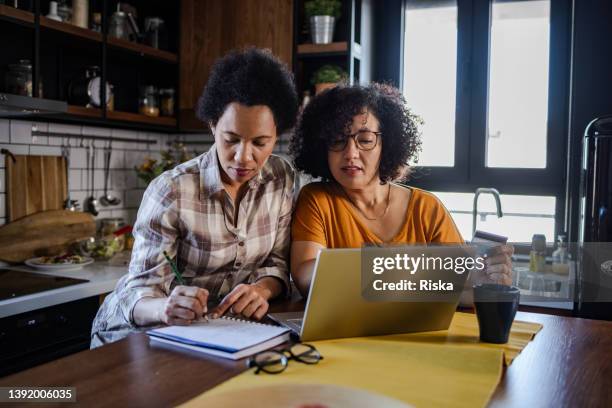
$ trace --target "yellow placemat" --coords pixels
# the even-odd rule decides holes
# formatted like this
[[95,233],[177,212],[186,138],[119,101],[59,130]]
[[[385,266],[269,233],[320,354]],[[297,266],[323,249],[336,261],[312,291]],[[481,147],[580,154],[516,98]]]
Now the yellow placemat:
[[[286,371],[277,375],[260,374],[256,375],[250,370],[187,402],[184,406],[205,406],[220,394],[257,387],[294,384],[324,384],[358,388],[399,400],[417,407],[480,407],[486,405],[500,380],[503,367],[504,355],[508,364],[527,344],[540,329],[541,325],[516,321],[512,328],[510,341],[505,345],[478,343],[478,325],[475,315],[464,313],[456,313],[448,331],[320,341],[313,343],[325,358],[318,365],[310,366],[291,361]],[[265,401],[245,401],[245,407],[266,406]]]
[[506,366],[510,364],[542,328],[541,324],[514,320],[508,343],[504,344],[499,344],[483,343],[479,341],[479,331],[478,322],[475,314],[468,313],[456,312],[454,316],[448,331],[440,331],[408,334],[394,335],[379,337],[395,341],[406,341],[431,344],[450,344],[464,346],[469,346],[482,348],[499,349],[504,351],[505,361]]
[[[388,341],[377,338],[354,338],[323,341],[313,343],[325,358],[317,365],[306,365],[291,361],[286,371],[277,375],[261,374],[257,375],[250,370],[187,402],[184,406],[211,406],[209,397],[222,393],[270,385],[316,384],[338,385],[362,389],[396,399],[417,407],[446,407],[451,405],[459,407],[481,407],[486,404],[499,381],[502,371],[502,350],[433,345],[422,343],[405,343]],[[245,400],[245,407],[267,406],[265,401]]]

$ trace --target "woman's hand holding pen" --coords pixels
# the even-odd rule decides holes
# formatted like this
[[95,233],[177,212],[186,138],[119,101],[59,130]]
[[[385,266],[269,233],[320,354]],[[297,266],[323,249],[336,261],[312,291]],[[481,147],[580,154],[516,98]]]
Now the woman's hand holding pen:
[[180,285],[175,287],[169,296],[161,306],[159,310],[159,320],[168,325],[188,325],[201,317],[207,313],[207,304],[209,293],[206,289],[192,286],[186,286]]

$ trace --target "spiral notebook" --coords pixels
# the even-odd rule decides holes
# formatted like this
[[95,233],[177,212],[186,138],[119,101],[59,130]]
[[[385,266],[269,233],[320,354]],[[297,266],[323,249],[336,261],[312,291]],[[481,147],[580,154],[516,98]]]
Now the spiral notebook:
[[170,326],[147,331],[150,338],[151,344],[173,346],[235,360],[246,357],[271,348],[289,340],[290,330],[286,328],[224,316],[220,318],[197,322],[189,326]]

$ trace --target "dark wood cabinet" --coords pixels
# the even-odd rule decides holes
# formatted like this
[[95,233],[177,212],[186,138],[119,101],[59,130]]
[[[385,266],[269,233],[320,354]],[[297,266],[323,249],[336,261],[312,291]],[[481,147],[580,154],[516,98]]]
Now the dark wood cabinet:
[[[172,88],[178,91],[180,2],[133,0],[128,1],[136,11],[136,21],[141,32],[145,32],[145,18],[156,16],[164,19],[168,40],[167,49],[157,49],[136,41],[128,41],[107,35],[112,15],[117,8],[118,0],[89,0],[89,23],[93,21],[94,12],[100,14],[103,28],[100,32],[45,17],[49,10],[49,1],[45,0],[19,1],[19,9],[6,5],[0,5],[0,34],[3,45],[3,52],[0,56],[0,90],[5,90],[5,78],[9,64],[14,64],[21,60],[28,60],[32,63],[35,90],[42,83],[42,93],[34,93],[42,98],[68,102],[68,113],[44,117],[51,121],[80,122],[102,125],[144,128],[159,130],[177,130],[177,116],[166,116],[150,117],[139,113],[139,90],[142,85],[153,85],[158,88]],[[86,107],[82,104],[71,104],[68,88],[92,66],[99,66],[102,82],[107,81],[113,86],[113,106]],[[100,87],[100,101],[106,98],[104,87]]]
[[[169,130],[201,131],[206,129],[196,117],[197,102],[209,75],[210,69],[215,60],[230,50],[247,46],[268,48],[294,70],[299,94],[311,89],[310,78],[316,69],[325,64],[337,64],[348,72],[350,82],[368,82],[371,78],[372,0],[343,0],[342,16],[337,23],[333,43],[325,45],[315,45],[311,43],[308,23],[303,13],[304,0],[183,0],[175,2],[132,0],[132,4],[140,11],[139,22],[143,28],[143,16],[160,14],[166,22],[170,40],[169,50],[159,50],[145,45],[108,36],[104,33],[45,18],[49,1],[33,1],[27,10],[0,5],[0,33],[4,39],[14,38],[0,58],[0,65],[4,67],[22,59],[33,60],[35,74],[42,78],[45,98],[66,101],[68,84],[89,66],[95,65],[101,67],[102,77],[113,85],[114,109],[97,108],[69,105],[67,114],[49,120],[84,121],[127,126],[165,128]],[[138,113],[138,87],[146,84],[176,89],[177,117],[147,117]],[[90,0],[90,11],[104,13],[104,26],[108,28],[110,16],[118,3],[113,0]]]
[[179,122],[181,130],[205,130],[204,125],[194,116],[197,102],[210,73],[210,69],[215,60],[230,50],[250,46],[269,48],[277,56],[291,67],[293,48],[293,0],[181,0],[181,24]]

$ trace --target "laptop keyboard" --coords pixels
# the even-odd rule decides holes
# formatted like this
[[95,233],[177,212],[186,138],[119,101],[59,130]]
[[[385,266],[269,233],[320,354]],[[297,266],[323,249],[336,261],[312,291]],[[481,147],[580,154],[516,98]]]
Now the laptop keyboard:
[[301,331],[303,321],[302,317],[297,319],[288,319],[287,321],[288,323],[297,326]]

